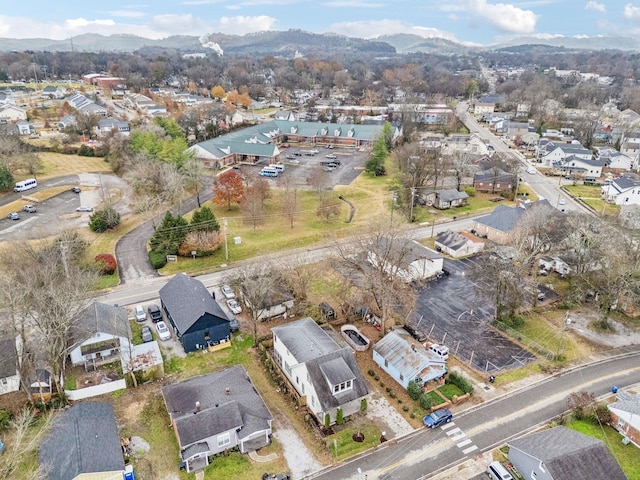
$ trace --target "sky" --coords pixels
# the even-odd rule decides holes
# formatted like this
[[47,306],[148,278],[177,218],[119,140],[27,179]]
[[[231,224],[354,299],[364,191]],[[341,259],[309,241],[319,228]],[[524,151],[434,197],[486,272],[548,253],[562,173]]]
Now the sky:
[[640,0],[517,0],[501,2],[489,0],[167,0],[150,0],[146,3],[134,3],[124,0],[93,1],[79,0],[30,0],[26,3],[5,0],[0,11],[0,38],[47,38],[60,40],[84,33],[99,33],[105,35],[125,33],[158,39],[178,34],[199,36],[215,33],[222,33],[242,35],[256,31],[299,29],[315,33],[333,33],[368,39],[387,34],[412,33],[426,38],[439,37],[470,45],[493,45],[518,36],[534,36],[538,38],[612,36],[640,37]]

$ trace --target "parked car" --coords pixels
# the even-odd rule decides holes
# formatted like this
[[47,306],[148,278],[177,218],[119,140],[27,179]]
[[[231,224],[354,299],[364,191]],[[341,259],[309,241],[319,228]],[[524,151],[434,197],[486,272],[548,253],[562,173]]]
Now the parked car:
[[148,326],[144,325],[146,326],[142,326],[141,333],[143,342],[146,343],[153,341],[153,337],[151,329]]
[[286,154],[286,159],[291,160],[295,160],[296,158],[296,156],[292,154],[288,154],[287,156]]
[[424,417],[423,420],[424,425],[428,428],[434,428],[441,425],[448,423],[452,420],[453,416],[449,409],[439,409]]
[[33,205],[25,205],[22,210],[25,212],[30,213],[36,213],[37,211],[36,207]]
[[161,341],[165,341],[170,339],[171,338],[171,334],[164,321],[159,321],[161,322],[156,323],[156,329],[159,337]]
[[93,210],[93,208],[88,206],[81,206],[76,208],[76,212],[92,212]]
[[229,299],[233,299],[235,298],[235,294],[229,285],[224,285],[220,288],[224,296],[227,300]]
[[421,343],[426,341],[428,337],[427,337],[426,333],[425,333],[417,328],[410,324],[405,324],[403,327],[414,339]]
[[8,214],[7,218],[13,220],[20,220],[20,217],[18,213],[16,212],[12,212]]
[[234,299],[229,299],[228,301],[227,299],[227,304],[232,313],[236,314],[240,314],[242,311],[242,309],[238,302]]
[[565,199],[561,197],[558,202],[560,206],[561,205],[565,205],[566,204],[566,200]]
[[142,305],[137,305],[135,308],[135,312],[134,312],[136,320],[136,321],[141,322],[147,321],[146,320],[146,314]]
[[337,156],[336,155],[331,153],[332,154],[327,154],[326,153],[325,158],[332,159],[337,159]]
[[148,310],[149,316],[153,323],[157,323],[157,322],[162,320],[162,314],[159,306],[155,304],[153,304],[148,307]]
[[81,192],[81,188],[79,187],[72,187],[71,190],[73,193],[79,193]]

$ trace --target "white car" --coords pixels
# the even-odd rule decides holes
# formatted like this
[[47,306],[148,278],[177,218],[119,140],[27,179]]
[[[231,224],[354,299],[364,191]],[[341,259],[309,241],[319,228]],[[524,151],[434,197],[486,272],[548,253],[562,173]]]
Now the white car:
[[171,334],[164,321],[159,321],[161,322],[156,323],[156,329],[159,337],[161,341],[165,341],[170,339],[171,338]]
[[565,205],[566,203],[565,199],[564,198],[560,198],[558,203],[560,204],[558,205]]
[[337,159],[337,156],[334,154],[328,154],[324,156],[326,157],[324,158],[333,159]]
[[223,285],[221,288],[221,290],[223,294],[226,299],[233,299],[235,298],[235,294],[229,285]]
[[236,314],[240,314],[242,311],[242,309],[238,302],[234,299],[229,299],[228,301],[227,299],[227,304],[232,313]]
[[81,206],[76,208],[76,212],[93,212],[93,208],[88,206]]
[[135,317],[138,322],[142,322],[146,321],[147,316],[145,311],[142,305],[137,305],[135,308]]

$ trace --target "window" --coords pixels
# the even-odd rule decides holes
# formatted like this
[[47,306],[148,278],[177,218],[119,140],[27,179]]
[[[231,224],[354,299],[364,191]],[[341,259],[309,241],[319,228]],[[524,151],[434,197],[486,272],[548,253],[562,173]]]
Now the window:
[[385,359],[384,365],[386,366],[384,367],[388,367],[388,360]]
[[333,389],[334,393],[338,393],[352,388],[353,384],[353,380],[348,380],[348,381],[338,384],[334,385]]
[[222,447],[230,444],[230,434],[227,432],[217,437],[218,447]]
[[205,341],[209,341],[210,337],[209,331],[205,331],[204,336]]
[[403,374],[401,374],[400,373],[399,378],[402,382],[404,379],[404,378]]

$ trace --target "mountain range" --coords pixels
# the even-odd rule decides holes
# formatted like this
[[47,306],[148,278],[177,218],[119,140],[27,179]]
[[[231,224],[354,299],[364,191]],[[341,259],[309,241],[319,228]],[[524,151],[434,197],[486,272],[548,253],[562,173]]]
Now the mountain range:
[[[612,37],[591,37],[587,38],[557,37],[550,38],[520,37],[502,44],[482,47],[465,45],[441,38],[426,38],[409,34],[386,35],[369,40],[334,34],[317,34],[298,30],[258,32],[241,36],[217,33],[202,37],[185,35],[168,37],[163,39],[150,39],[133,35],[118,34],[109,36],[94,34],[85,34],[62,40],[56,40],[40,38],[22,39],[0,38],[0,51],[49,51],[114,52],[150,52],[199,53],[222,54],[269,55],[291,57],[295,55],[359,54],[388,55],[419,52],[430,53],[457,54],[499,49],[524,45],[545,45],[558,48],[572,49],[640,51],[640,41],[634,38]],[[211,45],[220,47],[212,49]]]

